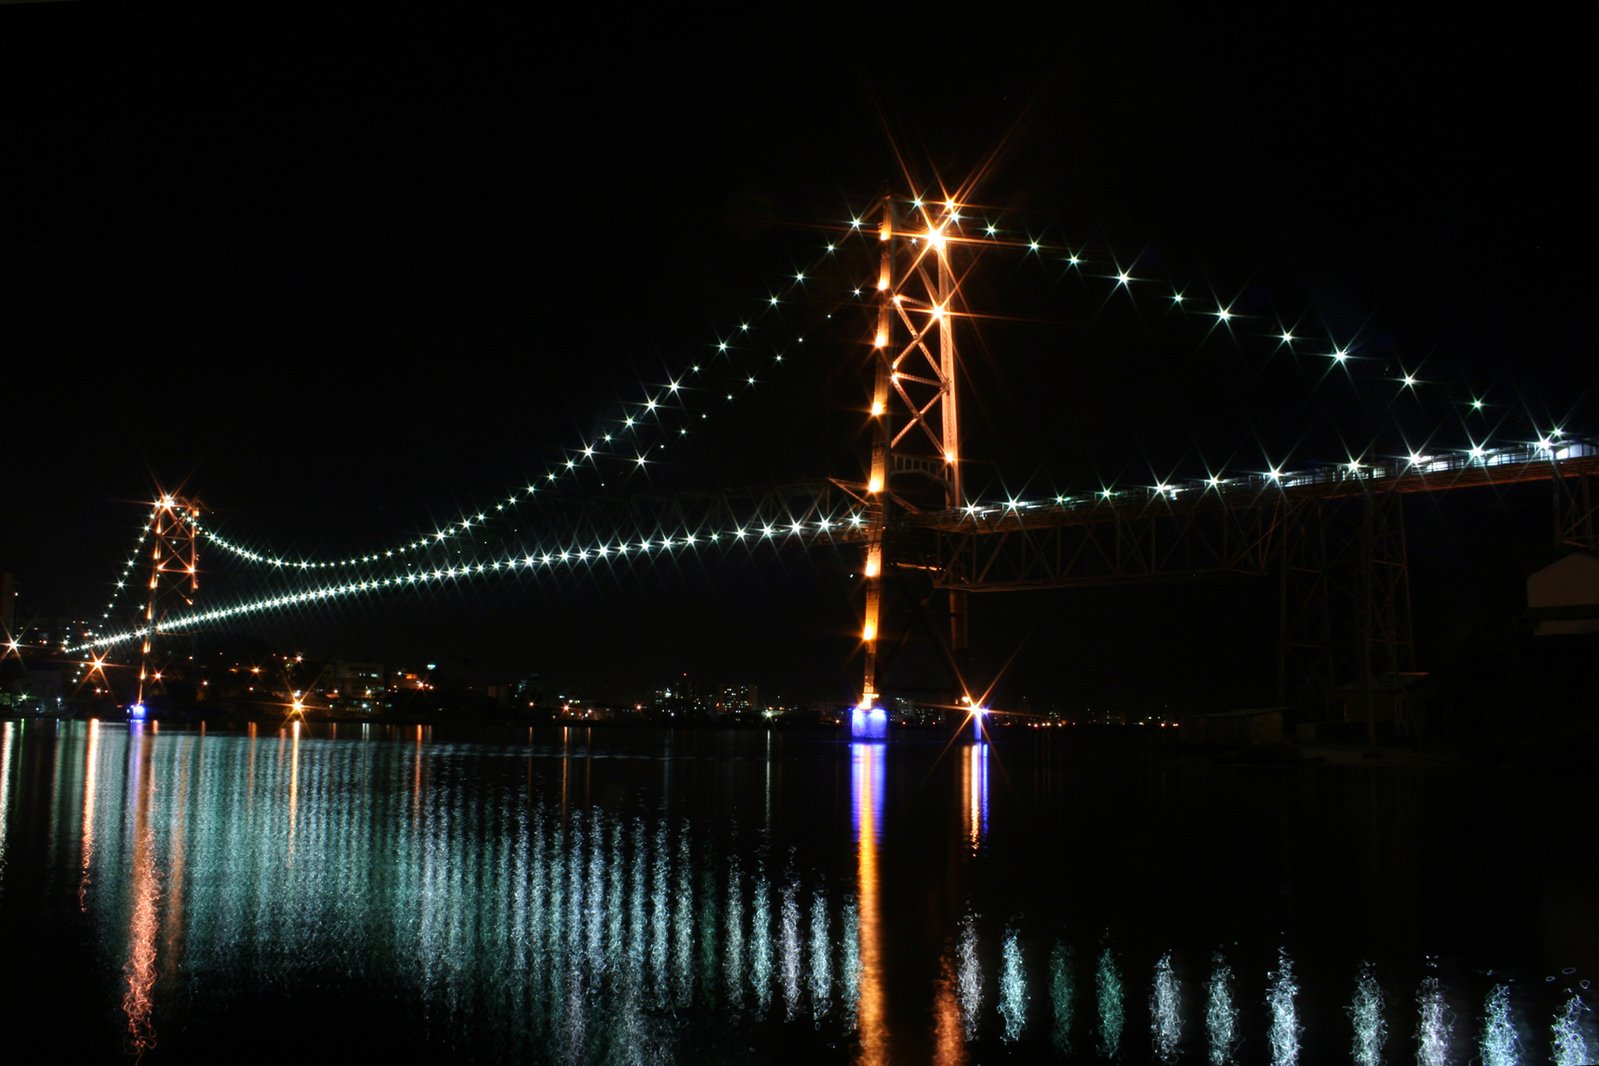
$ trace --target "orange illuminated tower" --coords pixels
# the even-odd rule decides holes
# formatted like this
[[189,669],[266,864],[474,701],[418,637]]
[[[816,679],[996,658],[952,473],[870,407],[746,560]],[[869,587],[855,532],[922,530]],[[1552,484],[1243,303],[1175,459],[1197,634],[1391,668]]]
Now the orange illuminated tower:
[[[877,703],[878,646],[885,570],[898,561],[892,558],[894,513],[919,511],[925,504],[950,511],[963,505],[957,394],[958,364],[956,340],[959,286],[949,258],[962,241],[960,206],[952,199],[937,203],[912,200],[907,218],[900,219],[893,198],[885,196],[880,204],[877,327],[871,341],[875,373],[871,408],[872,446],[869,472],[862,499],[866,509],[865,604],[862,633],[866,661],[860,708],[870,711]],[[969,636],[966,592],[949,592],[949,640],[957,670],[962,670]]]
[[142,715],[147,681],[152,677],[151,665],[153,641],[172,598],[180,599],[185,605],[192,606],[194,593],[197,589],[198,533],[194,521],[201,514],[198,502],[162,492],[155,508],[151,529],[150,574],[145,612],[138,689],[134,713]]

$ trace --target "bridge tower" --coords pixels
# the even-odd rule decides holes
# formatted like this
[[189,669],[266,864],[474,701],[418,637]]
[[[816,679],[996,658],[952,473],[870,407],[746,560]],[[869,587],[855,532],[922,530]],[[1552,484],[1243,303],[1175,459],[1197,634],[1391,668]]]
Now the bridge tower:
[[[952,199],[937,203],[912,200],[910,215],[902,219],[893,198],[886,194],[879,205],[878,234],[880,249],[875,333],[870,339],[874,377],[870,418],[872,447],[867,484],[850,486],[865,508],[866,538],[863,571],[866,587],[862,635],[865,663],[859,710],[868,714],[876,707],[883,586],[889,566],[916,567],[916,560],[899,557],[900,542],[894,537],[895,515],[929,509],[954,510],[962,505],[956,321],[959,317],[959,282],[949,258],[961,241],[959,205]],[[964,672],[968,645],[968,608],[965,590],[949,590],[949,647],[957,672]]]
[[181,600],[185,606],[193,606],[193,596],[198,587],[198,531],[194,523],[200,514],[199,502],[162,492],[157,503],[151,529],[150,570],[144,620],[137,694],[133,706],[135,716],[142,716],[147,684],[160,679],[160,671],[152,668],[153,644],[159,627],[174,599]]

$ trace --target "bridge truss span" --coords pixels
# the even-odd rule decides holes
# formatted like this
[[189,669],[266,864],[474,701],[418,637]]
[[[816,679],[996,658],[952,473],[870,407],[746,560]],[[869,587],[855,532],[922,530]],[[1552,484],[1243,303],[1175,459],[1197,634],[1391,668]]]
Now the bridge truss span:
[[1141,507],[1108,505],[1081,511],[1059,510],[1033,514],[1010,508],[1004,514],[952,523],[937,516],[916,516],[909,523],[933,530],[939,543],[937,585],[972,592],[1000,592],[1026,589],[1089,586],[1217,574],[1264,574],[1272,563],[1274,543],[1280,531],[1285,503],[1282,498],[1241,501],[1215,495],[1195,501],[1154,500]]
[[[923,557],[917,565],[935,570],[935,585],[972,592],[1083,586],[1224,574],[1265,575],[1281,556],[1280,539],[1287,535],[1289,520],[1310,521],[1341,501],[1396,499],[1405,495],[1549,482],[1555,487],[1555,543],[1592,548],[1599,505],[1599,448],[1573,443],[1556,454],[1546,449],[1505,449],[1480,457],[1419,457],[1349,467],[1341,466],[1136,490],[1106,491],[1087,496],[971,504],[955,509],[901,514],[898,527],[914,542],[920,539]],[[928,546],[933,545],[934,566],[926,567]]]

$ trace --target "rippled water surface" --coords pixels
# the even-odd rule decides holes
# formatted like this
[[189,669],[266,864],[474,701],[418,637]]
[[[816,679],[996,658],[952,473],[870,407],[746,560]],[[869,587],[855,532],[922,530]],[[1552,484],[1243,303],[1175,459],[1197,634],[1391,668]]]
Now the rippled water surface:
[[930,737],[853,745],[833,733],[526,729],[458,736],[426,727],[264,726],[229,732],[73,722],[0,722],[0,922],[6,1027],[14,1045],[39,1041],[67,1061],[321,1060],[424,1051],[457,1059],[547,1062],[938,1061],[1583,1063],[1599,1058],[1589,985],[1599,954],[1599,914],[1586,784],[1531,774],[1385,765],[1248,768],[1193,764],[1140,735],[1004,732],[984,744]]

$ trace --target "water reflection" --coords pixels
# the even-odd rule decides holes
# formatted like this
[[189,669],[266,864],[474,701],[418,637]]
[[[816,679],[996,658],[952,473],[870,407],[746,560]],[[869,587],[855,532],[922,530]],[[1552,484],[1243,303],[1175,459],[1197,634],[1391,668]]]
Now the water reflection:
[[1003,942],[1001,968],[999,980],[999,999],[998,1010],[1003,1022],[1002,1041],[1014,1042],[1020,1039],[1026,1026],[1028,1002],[1030,998],[1019,941],[1019,933],[1013,928],[1007,928]]
[[800,976],[801,956],[799,927],[800,923],[798,900],[799,884],[791,871],[783,886],[780,913],[780,967],[786,1020],[793,1021],[797,1015],[800,1004],[801,980]]
[[156,974],[157,908],[159,889],[156,870],[156,847],[150,814],[151,794],[154,788],[149,742],[142,727],[136,723],[131,725],[127,755],[131,770],[127,775],[128,797],[127,809],[131,811],[131,861],[129,875],[128,949],[124,970],[127,989],[123,998],[123,1010],[127,1019],[127,1048],[140,1056],[155,1044],[155,1034],[152,1019],[152,996]]
[[824,897],[820,891],[813,891],[811,898],[809,934],[809,993],[811,1001],[813,1022],[818,1023],[831,1010],[831,993],[832,979],[828,908]]
[[1171,1063],[1177,1060],[1183,1026],[1179,983],[1174,971],[1171,952],[1167,951],[1158,960],[1155,969],[1150,1000],[1151,1034],[1155,1057],[1163,1063]]
[[1387,1034],[1383,1011],[1383,996],[1370,963],[1362,962],[1357,978],[1353,1000],[1347,1009],[1353,1030],[1352,1061],[1359,1066],[1379,1066]]
[[1485,1002],[1483,1023],[1479,1045],[1479,1054],[1484,1066],[1515,1066],[1520,1060],[1520,1043],[1511,1014],[1510,989],[1505,983],[1497,983],[1490,991]]
[[1449,1061],[1452,1018],[1446,1003],[1440,979],[1434,974],[1429,974],[1423,981],[1417,995],[1418,1019],[1416,1036],[1418,1066],[1445,1066]]
[[968,1042],[976,1037],[982,998],[982,975],[978,958],[975,916],[969,912],[960,921],[957,948],[958,969],[957,974],[957,991],[961,1012],[963,1031]]
[[1213,954],[1211,971],[1206,990],[1205,1024],[1208,1059],[1211,1066],[1223,1066],[1233,1061],[1239,1040],[1237,1029],[1239,1012],[1234,1001],[1234,980],[1232,970],[1223,955],[1218,952]]
[[81,872],[78,893],[80,911],[88,909],[86,899],[89,883],[93,852],[95,805],[98,792],[96,785],[100,724],[98,720],[92,719],[88,722],[87,731],[82,807],[81,856]]
[[11,790],[12,736],[14,723],[7,721],[0,724],[0,885],[3,887],[9,822],[9,799]]
[[[105,975],[118,983],[120,1037],[135,1054],[183,1034],[185,1011],[208,1010],[195,989],[226,984],[236,996],[303,987],[303,1003],[327,989],[352,1001],[394,1003],[394,1015],[455,1047],[459,1057],[569,1061],[697,1061],[707,1045],[729,1052],[814,1040],[818,1058],[885,1062],[908,1056],[949,1063],[1089,1054],[1136,1060],[1298,1062],[1302,1049],[1351,1048],[1355,1062],[1465,1055],[1468,1038],[1482,1063],[1589,1061],[1592,1020],[1576,977],[1538,994],[1501,980],[1487,993],[1428,970],[1417,994],[1416,1032],[1392,1017],[1370,962],[1351,972],[1304,960],[1309,989],[1335,987],[1338,1001],[1300,1012],[1297,961],[1281,950],[1269,969],[1262,949],[1228,948],[1245,982],[1218,952],[1202,985],[1179,965],[1190,946],[1151,944],[1148,931],[1107,923],[1103,938],[1074,944],[1060,919],[999,910],[978,890],[932,926],[928,972],[909,976],[898,952],[905,923],[884,921],[901,854],[899,821],[884,822],[894,748],[864,743],[836,749],[833,817],[841,850],[834,870],[819,870],[805,846],[767,840],[762,799],[751,792],[749,837],[662,806],[587,803],[583,749],[569,738],[537,764],[528,750],[467,751],[408,730],[391,741],[319,738],[309,728],[236,735],[165,733],[92,723],[61,727],[45,753],[23,746],[23,726],[0,722],[0,846],[13,866],[30,850],[17,830],[18,804],[42,790],[19,777],[33,766],[60,794],[58,897],[78,900],[103,945]],[[963,878],[995,860],[986,837],[986,753],[974,747],[947,764],[930,806],[944,813],[936,839]],[[1449,1003],[1482,1002],[1480,1020],[1454,1019]],[[773,826],[789,812],[776,774],[772,794]],[[1239,997],[1258,1006],[1240,1022]]]
[[1551,1027],[1551,1041],[1554,1061],[1560,1066],[1580,1066],[1594,1061],[1583,1033],[1583,1016],[1590,1010],[1578,994],[1572,993],[1556,1014]]
[[1070,946],[1057,941],[1050,954],[1050,983],[1049,992],[1053,1015],[1052,1043],[1055,1049],[1063,1054],[1068,1054],[1072,1051],[1071,1034],[1074,1007],[1073,954]]
[[878,850],[882,829],[885,748],[879,744],[857,741],[851,747],[853,793],[852,806],[858,855],[858,876],[857,883],[859,955],[855,1012],[861,1047],[861,1061],[870,1065],[887,1061],[887,1034],[885,1026],[882,981],[882,953],[880,919],[880,876],[878,866]]
[[1267,1004],[1270,1010],[1270,1022],[1268,1040],[1273,1066],[1292,1066],[1298,1062],[1301,1031],[1295,1002],[1299,989],[1295,979],[1292,961],[1284,949],[1279,949],[1277,968],[1268,974]]
[[1120,1057],[1122,1035],[1125,1023],[1122,982],[1119,968],[1110,948],[1106,946],[1101,951],[1096,969],[1096,994],[1099,1021],[1097,1050],[1100,1057],[1114,1059]]
[[979,852],[988,830],[988,768],[989,746],[986,742],[975,742],[962,748],[962,791],[966,799],[964,823],[965,835],[974,854]]
[[949,957],[945,956],[940,963],[940,972],[934,992],[933,1031],[933,1062],[939,1066],[960,1066],[966,1062],[966,1037],[961,1006],[957,999],[956,980]]

